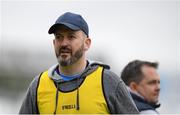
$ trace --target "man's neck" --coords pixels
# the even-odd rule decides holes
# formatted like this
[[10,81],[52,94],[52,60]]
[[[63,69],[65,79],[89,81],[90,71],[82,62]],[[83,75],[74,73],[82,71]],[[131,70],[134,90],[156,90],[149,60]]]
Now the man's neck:
[[80,60],[82,59],[79,60],[75,63],[71,65],[63,67],[59,65],[59,69],[60,73],[64,74],[65,75],[72,75],[81,73],[86,67],[86,65],[87,61],[84,59]]

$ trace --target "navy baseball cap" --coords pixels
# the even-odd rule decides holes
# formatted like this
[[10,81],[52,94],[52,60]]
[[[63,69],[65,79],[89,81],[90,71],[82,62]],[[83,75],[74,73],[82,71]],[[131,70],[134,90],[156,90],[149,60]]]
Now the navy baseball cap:
[[56,20],[55,24],[51,26],[48,32],[50,34],[54,33],[57,28],[59,25],[63,25],[71,29],[76,31],[77,30],[82,30],[88,37],[89,35],[89,30],[87,22],[85,21],[81,15],[69,12],[67,12],[62,15]]

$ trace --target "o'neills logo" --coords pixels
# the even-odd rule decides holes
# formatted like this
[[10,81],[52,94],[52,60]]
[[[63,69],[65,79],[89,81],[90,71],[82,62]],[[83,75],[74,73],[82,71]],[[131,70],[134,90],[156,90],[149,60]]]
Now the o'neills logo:
[[71,105],[64,105],[62,106],[62,110],[69,109],[75,109],[76,108],[75,104]]

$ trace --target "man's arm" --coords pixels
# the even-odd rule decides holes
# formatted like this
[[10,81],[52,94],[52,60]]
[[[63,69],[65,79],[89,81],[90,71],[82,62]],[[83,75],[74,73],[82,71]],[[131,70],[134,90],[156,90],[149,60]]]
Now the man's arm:
[[37,100],[36,95],[37,89],[39,78],[39,76],[37,76],[32,82],[29,87],[25,98],[22,104],[20,109],[19,114],[38,114],[39,112],[38,113]]
[[105,95],[106,101],[107,99],[108,108],[110,109],[110,113],[113,114],[138,114],[139,112],[130,94],[126,88],[126,87],[123,81],[114,73],[110,71],[105,69],[104,71],[103,82],[104,89]]

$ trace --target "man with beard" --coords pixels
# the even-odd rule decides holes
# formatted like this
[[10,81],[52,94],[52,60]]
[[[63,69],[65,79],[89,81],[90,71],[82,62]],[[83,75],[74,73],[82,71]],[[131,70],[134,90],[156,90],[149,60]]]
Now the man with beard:
[[158,99],[160,91],[160,78],[157,72],[158,63],[146,61],[136,60],[135,60],[126,65],[126,66],[123,70],[121,76],[122,79],[128,87],[138,109],[142,114],[159,114],[156,110],[156,108],[160,107],[160,104],[158,104]]
[[69,12],[62,14],[56,21],[55,24],[51,26],[49,30],[49,34],[54,34],[55,38],[53,41],[55,52],[57,59],[58,63],[46,71],[43,72],[34,79],[29,87],[26,97],[22,105],[19,113],[22,114],[80,114],[100,114],[119,113],[123,114],[134,113],[138,113],[138,111],[125,85],[122,80],[119,79],[117,75],[110,71],[110,67],[104,64],[87,60],[85,53],[90,47],[91,43],[91,39],[89,37],[89,30],[88,26],[86,22],[81,15]]

